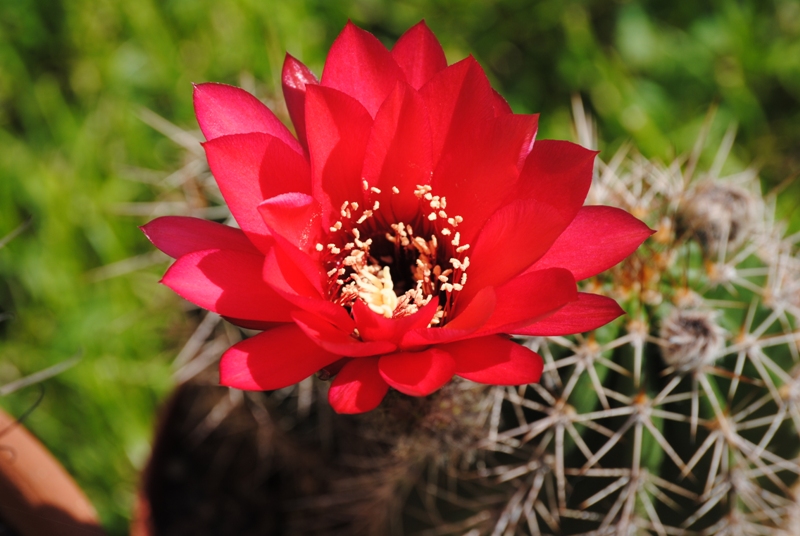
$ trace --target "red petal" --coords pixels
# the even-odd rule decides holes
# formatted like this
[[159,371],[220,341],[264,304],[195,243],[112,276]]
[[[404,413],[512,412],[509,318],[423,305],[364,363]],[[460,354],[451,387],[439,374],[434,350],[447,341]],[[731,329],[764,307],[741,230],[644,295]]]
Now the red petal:
[[506,100],[497,91],[493,90],[493,97],[494,95],[493,105],[495,117],[508,114],[512,114],[513,112],[510,106]]
[[468,58],[450,66],[436,74],[420,91],[429,112],[432,136],[432,154],[434,162],[438,162],[448,148],[456,148],[461,143],[473,141],[484,127],[494,116],[492,105],[492,89],[482,69],[472,57]]
[[495,335],[445,344],[442,348],[453,355],[456,365],[455,374],[469,380],[479,383],[494,385],[520,385],[539,381],[543,368],[543,360],[539,355],[525,347],[513,342],[502,336]]
[[318,84],[318,80],[306,66],[287,53],[282,70],[282,87],[285,101],[300,144],[307,150],[307,143],[305,119],[305,98],[306,86],[310,84]]
[[218,137],[204,144],[210,168],[234,217],[253,243],[265,253],[269,246],[269,232],[257,208],[262,201],[286,192],[297,192],[310,193],[310,170],[304,158],[275,137],[258,133]]
[[571,221],[582,206],[591,184],[595,157],[598,153],[569,142],[553,140],[540,140],[536,142],[527,158],[515,190],[510,199],[531,198],[553,207],[557,210],[565,224]]
[[438,306],[438,302],[434,300],[413,314],[398,318],[387,318],[374,312],[359,299],[353,304],[352,311],[358,331],[364,340],[375,341],[390,341],[397,344],[405,334],[414,329],[426,328],[432,319]]
[[607,206],[588,206],[582,208],[572,222],[558,238],[544,256],[530,268],[534,270],[554,266],[566,268],[572,272],[576,281],[595,275],[617,264],[637,249],[642,242],[654,232],[643,223],[624,210]]
[[[369,197],[380,201],[382,214],[392,214],[387,223],[398,222],[413,222],[419,215],[420,200],[414,195],[416,185],[429,183],[432,170],[431,151],[431,137],[427,114],[423,103],[417,92],[404,84],[398,84],[378,111],[366,149],[362,175],[369,185],[377,187],[382,193]],[[399,193],[394,193],[393,188],[397,188]]]
[[[362,203],[364,194],[362,185],[361,174],[367,142],[372,125],[372,119],[363,106],[354,99],[337,90],[320,86],[308,86],[306,94],[306,115],[315,119],[307,124],[311,167],[313,197],[323,203],[326,217],[330,210],[335,210],[334,219],[338,219],[338,209],[344,201]],[[324,220],[325,225],[332,223]]]
[[434,193],[440,192],[447,198],[447,212],[452,215],[458,214],[464,218],[458,229],[465,243],[470,243],[483,226],[484,222],[506,199],[518,180],[526,159],[533,145],[538,126],[538,115],[507,114],[493,119],[482,128],[480,138],[471,146],[461,142],[442,155],[442,159],[436,167],[433,179]]
[[220,384],[244,390],[270,390],[283,388],[299,382],[326,366],[338,360],[339,356],[326,351],[307,338],[297,326],[290,324],[267,331],[238,343],[224,353],[220,362]]
[[404,75],[386,48],[371,34],[357,27],[349,21],[332,45],[327,57],[321,81],[322,85],[339,90],[356,99],[369,111],[373,118],[383,101],[394,87],[397,82],[404,79]]
[[279,139],[296,152],[303,153],[297,141],[271,110],[252,95],[244,90],[236,87],[217,83],[205,83],[194,86],[194,106],[198,122],[207,140],[211,140],[221,136],[256,132],[268,134]]
[[298,248],[307,251],[314,247],[322,231],[321,226],[321,208],[318,202],[311,196],[297,192],[290,192],[273,197],[258,205],[258,209],[264,221],[273,235],[279,235]]
[[536,142],[526,161],[521,175],[508,204],[494,213],[484,226],[471,251],[471,264],[468,284],[465,288],[465,295],[470,296],[486,285],[500,285],[529,267],[542,256],[574,218],[581,206],[591,183],[593,164],[596,153],[571,143],[545,140]]
[[159,249],[173,258],[177,258],[192,252],[210,249],[230,249],[256,255],[261,254],[247,238],[245,234],[239,229],[206,220],[191,217],[175,216],[165,216],[156,219],[141,227],[147,238]]
[[525,327],[514,330],[513,333],[521,335],[540,336],[553,336],[566,335],[590,331],[606,324],[625,313],[613,299],[599,295],[584,293],[578,293],[578,300],[568,304],[552,315],[542,320]]
[[380,374],[390,386],[405,394],[412,396],[427,396],[445,385],[453,376],[455,369],[455,363],[452,357],[446,352],[438,348],[431,348],[420,352],[403,352],[386,355],[380,358],[379,363]]
[[363,341],[353,338],[350,333],[342,330],[313,313],[302,311],[296,311],[291,315],[295,322],[303,331],[306,335],[324,349],[346,357],[365,357],[385,354],[392,352],[396,349],[396,345],[386,341]]
[[537,117],[507,114],[495,117],[496,97],[483,71],[474,59],[470,57],[439,72],[419,91],[426,103],[431,122],[434,174],[431,182],[434,194],[447,197],[447,214],[463,216],[464,221],[458,228],[467,243],[486,219],[508,196],[517,179],[532,145],[537,126]]
[[181,257],[168,269],[161,282],[186,299],[201,307],[225,316],[247,320],[271,322],[291,322],[289,314],[294,308],[267,285],[262,276],[263,256],[244,253],[232,250],[213,249],[190,253]]
[[491,317],[480,330],[481,334],[498,333],[515,333],[515,329],[530,324],[534,321],[554,312],[565,305],[578,299],[578,295],[573,277],[567,269],[551,268],[543,271],[535,271],[518,276],[502,286],[494,289],[497,304]]
[[[294,259],[287,252],[292,250],[276,247],[267,254],[264,264],[263,277],[267,282],[278,294],[298,308],[317,314],[347,333],[352,332],[355,327],[355,323],[344,308],[329,301],[322,295],[321,291],[309,280],[309,276],[304,272],[303,267],[308,271],[312,271],[318,267],[314,265],[308,266],[298,259]],[[303,253],[295,249],[296,257],[306,257]]]
[[408,83],[417,90],[424,85],[437,73],[447,67],[447,63],[443,49],[435,36],[422,20],[404,33],[396,43],[391,52],[393,58],[402,70]]
[[347,362],[331,384],[328,395],[328,399],[331,406],[338,414],[355,414],[370,411],[378,406],[385,396],[389,387],[380,374],[378,368],[378,359],[358,359]]
[[452,320],[442,327],[434,328],[420,328],[410,331],[404,335],[401,341],[400,348],[404,349],[417,348],[421,346],[446,343],[471,337],[477,331],[484,326],[494,311],[496,300],[494,289],[490,287],[486,287],[475,296],[463,310],[457,312]]
[[484,224],[480,234],[469,251],[470,265],[468,269],[468,280],[458,299],[468,300],[485,286],[500,286],[525,270],[535,261],[544,254],[566,225],[557,209],[535,199],[522,199],[508,204],[494,213]]

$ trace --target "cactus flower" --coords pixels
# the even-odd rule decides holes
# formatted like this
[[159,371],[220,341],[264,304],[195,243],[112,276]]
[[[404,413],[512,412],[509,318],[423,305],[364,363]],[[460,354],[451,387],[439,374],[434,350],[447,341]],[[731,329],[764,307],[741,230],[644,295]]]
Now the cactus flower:
[[607,206],[582,206],[592,179],[595,152],[564,141],[535,141],[538,116],[514,114],[472,56],[448,66],[440,44],[423,22],[413,27],[389,50],[370,34],[349,23],[331,46],[320,81],[297,59],[287,55],[283,70],[283,91],[296,136],[264,105],[243,89],[212,83],[196,85],[193,97],[209,166],[239,228],[188,217],[162,216],[142,228],[156,247],[176,259],[161,281],[184,298],[243,327],[262,331],[226,350],[220,361],[220,383],[249,391],[284,388],[320,371],[333,376],[328,399],[338,413],[360,413],[377,407],[390,387],[411,396],[428,396],[456,376],[484,384],[515,385],[539,381],[543,358],[511,340],[509,335],[562,335],[595,329],[623,313],[611,298],[578,292],[576,282],[607,269],[633,252],[652,231],[625,211]]

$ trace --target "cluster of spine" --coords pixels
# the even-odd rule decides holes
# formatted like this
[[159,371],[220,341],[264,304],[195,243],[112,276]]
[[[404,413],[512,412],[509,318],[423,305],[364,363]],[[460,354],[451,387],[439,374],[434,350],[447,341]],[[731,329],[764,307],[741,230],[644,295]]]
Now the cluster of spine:
[[[755,170],[724,177],[719,176],[735,134],[730,129],[708,171],[698,171],[696,162],[706,140],[702,135],[693,154],[666,167],[622,150],[607,162],[599,162],[588,203],[619,206],[643,219],[658,232],[633,257],[585,284],[589,290],[617,298],[629,314],[598,331],[573,337],[530,338],[523,342],[544,356],[547,365],[540,385],[496,389],[497,419],[479,448],[480,455],[490,461],[478,474],[508,488],[511,497],[491,524],[476,528],[475,534],[719,535],[797,534],[800,508],[797,495],[800,470],[800,330],[800,261],[797,254],[800,235],[786,236],[786,227],[775,219],[775,195],[763,196]],[[593,146],[589,123],[578,107],[577,124],[582,144]]]
[[[628,315],[594,332],[570,337],[529,338],[520,341],[545,357],[545,370],[540,384],[490,388],[461,381],[425,399],[391,396],[378,411],[359,417],[338,416],[324,408],[327,383],[315,377],[264,398],[270,422],[288,433],[303,428],[339,475],[326,485],[332,495],[307,498],[304,518],[316,520],[315,534],[322,534],[326,514],[312,505],[327,504],[343,533],[496,536],[523,534],[662,535],[800,534],[800,332],[797,328],[800,311],[800,235],[787,236],[785,225],[775,219],[775,194],[763,195],[755,170],[720,177],[735,135],[732,128],[726,135],[709,170],[698,170],[699,156],[707,147],[702,133],[692,154],[665,166],[623,148],[607,162],[598,160],[588,203],[620,206],[643,220],[658,232],[634,255],[610,271],[583,283],[585,290],[618,299]],[[220,341],[219,317],[209,313],[177,360],[176,379],[187,380],[209,365],[240,334],[228,325]],[[576,104],[576,127],[581,145],[595,146],[591,123]],[[352,493],[353,501],[342,500],[341,489],[375,487],[376,493]],[[186,168],[198,167],[202,184],[209,184],[206,168],[192,159]],[[359,454],[340,446],[359,443]],[[355,520],[343,525],[342,516]]]

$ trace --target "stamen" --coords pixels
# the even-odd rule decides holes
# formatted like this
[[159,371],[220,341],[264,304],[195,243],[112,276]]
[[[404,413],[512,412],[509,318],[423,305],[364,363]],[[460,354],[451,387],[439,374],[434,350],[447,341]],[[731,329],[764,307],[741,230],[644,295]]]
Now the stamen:
[[[417,185],[414,194],[421,202],[422,215],[431,223],[441,218],[442,224],[419,223],[430,235],[416,236],[411,225],[404,222],[390,223],[388,232],[381,232],[380,227],[375,228],[382,220],[370,226],[369,233],[374,237],[362,239],[363,227],[359,227],[381,209],[381,203],[373,198],[370,209],[361,210],[357,202],[344,201],[340,208],[342,219],[331,224],[330,232],[344,231],[349,234],[344,239],[331,235],[327,246],[322,242],[314,245],[318,252],[329,251],[336,259],[326,258],[331,298],[332,302],[350,308],[355,300],[360,300],[374,312],[388,318],[398,318],[413,314],[433,300],[441,303],[430,325],[441,325],[445,323],[453,302],[452,293],[463,290],[467,277],[465,271],[469,264],[469,257],[459,258],[470,248],[469,244],[461,244],[461,234],[454,229],[464,219],[460,216],[449,216],[445,210],[447,203],[444,197],[433,195],[431,185]],[[445,251],[453,251],[452,255],[440,259],[439,239],[446,236],[449,243]],[[371,251],[373,240],[387,240],[390,250]],[[370,187],[366,179],[362,178],[363,191],[381,195],[381,188]],[[400,293],[392,279],[392,273],[402,278],[399,286],[408,290]],[[398,186],[391,186],[392,194],[400,194]]]
[[431,255],[431,252],[425,240],[420,237],[415,237],[414,239],[414,243],[417,248],[418,249],[422,252],[423,252],[427,255]]
[[373,215],[373,211],[369,210],[365,210],[361,216],[359,218],[356,223],[359,224],[363,223],[365,221]]

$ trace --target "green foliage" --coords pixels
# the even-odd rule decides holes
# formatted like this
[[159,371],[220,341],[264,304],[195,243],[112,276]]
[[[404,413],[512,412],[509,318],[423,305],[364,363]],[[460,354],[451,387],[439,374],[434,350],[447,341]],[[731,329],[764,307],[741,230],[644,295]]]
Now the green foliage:
[[[0,19],[0,237],[30,219],[30,228],[0,251],[0,312],[14,315],[0,324],[0,385],[81,353],[80,364],[45,384],[45,397],[27,422],[85,487],[113,535],[125,533],[137,476],[147,452],[154,409],[171,385],[169,362],[191,326],[180,310],[180,301],[156,284],[163,265],[110,278],[100,268],[152,250],[136,228],[146,218],[132,215],[128,204],[153,201],[157,190],[142,180],[142,169],[159,170],[162,176],[180,166],[183,150],[137,119],[142,106],[179,125],[194,129],[190,83],[210,80],[250,86],[262,95],[278,95],[278,76],[285,49],[320,72],[328,46],[349,17],[390,44],[408,27],[424,17],[443,42],[451,62],[474,53],[517,112],[542,112],[542,137],[569,138],[569,95],[580,92],[598,119],[603,149],[612,150],[630,138],[648,156],[670,157],[689,150],[708,106],[717,102],[720,112],[711,139],[720,139],[728,122],[738,121],[741,133],[731,166],[754,160],[765,164],[765,175],[773,184],[799,169],[795,148],[800,142],[800,7],[792,0],[697,3],[492,0],[369,0],[235,1],[185,0],[124,2],[111,0],[2,2]],[[38,397],[35,387],[2,399],[3,406],[20,415]]]

